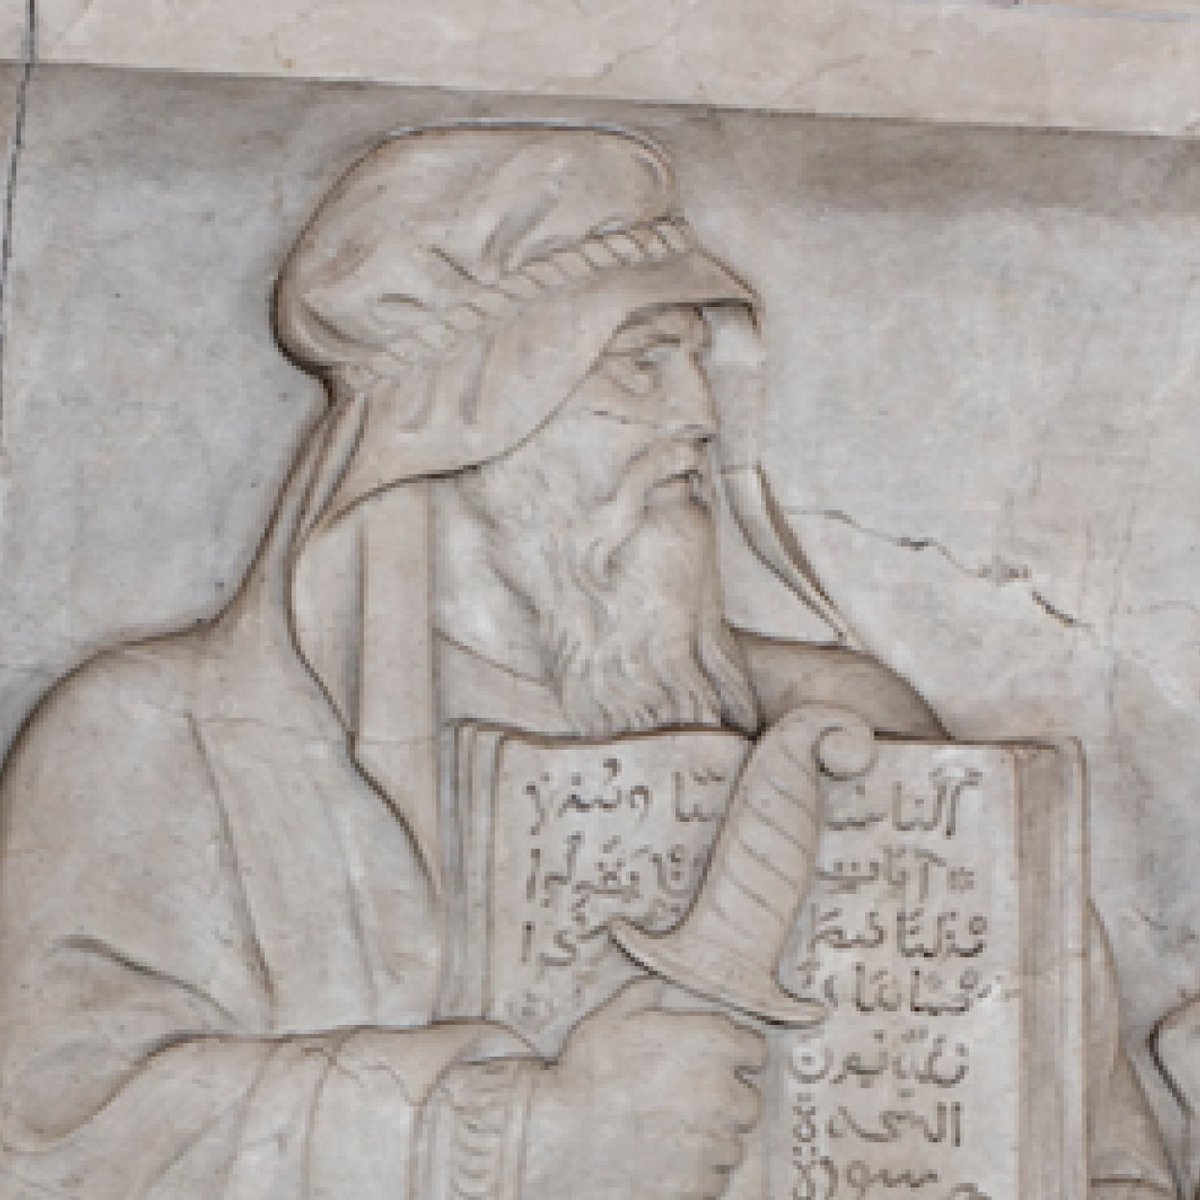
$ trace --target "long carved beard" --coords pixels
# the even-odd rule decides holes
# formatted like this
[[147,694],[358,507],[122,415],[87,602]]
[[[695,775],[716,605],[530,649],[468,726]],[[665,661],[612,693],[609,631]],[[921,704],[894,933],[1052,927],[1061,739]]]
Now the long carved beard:
[[[668,445],[634,465],[611,500],[587,513],[548,512],[550,497],[564,493],[543,476],[522,482],[537,490],[539,504],[510,506],[497,528],[497,565],[533,605],[538,620],[547,673],[575,730],[588,737],[679,726],[732,726],[752,734],[758,727],[757,708],[740,651],[723,617],[710,479],[690,486],[679,477],[664,487],[655,487],[682,448]],[[508,471],[503,486],[512,500],[515,481]]]
[[603,575],[592,572],[590,563],[572,564],[571,582],[556,604],[541,614],[542,635],[553,680],[567,716],[579,732],[596,736],[682,725],[720,726],[725,720],[751,733],[758,722],[754,702],[735,644],[723,617],[711,519],[693,504],[673,503],[649,510],[638,529],[614,555]]

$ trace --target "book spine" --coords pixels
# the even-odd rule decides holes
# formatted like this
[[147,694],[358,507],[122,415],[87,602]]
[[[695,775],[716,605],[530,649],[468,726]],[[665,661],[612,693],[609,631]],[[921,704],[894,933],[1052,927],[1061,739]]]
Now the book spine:
[[1082,750],[1075,740],[1063,739],[1052,743],[1028,745],[1013,750],[1018,789],[1018,864],[1021,886],[1022,972],[1021,1102],[1022,1200],[1087,1200],[1086,1062],[1086,996],[1088,909],[1086,838],[1086,782]]

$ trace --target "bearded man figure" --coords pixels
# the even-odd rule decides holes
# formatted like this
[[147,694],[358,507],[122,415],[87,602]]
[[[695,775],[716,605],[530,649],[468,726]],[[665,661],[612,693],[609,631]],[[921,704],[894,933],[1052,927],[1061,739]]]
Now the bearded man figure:
[[[753,734],[758,726],[757,706],[742,654],[724,618],[712,505],[716,500],[707,444],[716,434],[716,412],[699,364],[707,344],[707,325],[697,309],[670,308],[630,319],[550,424],[509,454],[463,474],[440,495],[440,578],[454,578],[439,611],[438,628],[450,639],[529,678],[549,681],[572,731],[597,736],[685,725],[728,726]],[[484,608],[477,601],[481,588],[490,588],[494,600]],[[501,644],[491,633],[503,628]]]
[[[451,936],[445,820],[456,799],[438,757],[441,731],[458,721],[490,722],[536,735],[600,737],[701,726],[765,737],[795,706],[816,701],[855,711],[881,733],[941,737],[941,725],[914,690],[875,661],[844,646],[784,644],[729,627],[723,614],[714,513],[721,492],[761,559],[845,638],[846,629],[765,504],[756,463],[723,448],[713,378],[735,399],[758,378],[762,354],[751,290],[699,246],[682,218],[670,169],[659,149],[630,133],[591,128],[483,125],[413,131],[387,141],[352,168],[324,201],[283,267],[276,298],[279,338],[298,364],[326,382],[331,403],[294,468],[256,561],[232,605],[205,628],[104,653],[58,687],[30,720],[5,768],[1,954],[0,1173],[4,1198],[78,1197],[82,1200],[442,1200],[442,1196],[686,1200],[724,1195],[759,1111],[750,1076],[764,1061],[761,1037],[717,1012],[668,1010],[649,984],[627,987],[581,1022],[553,1061],[482,1012],[451,1012],[443,995]],[[1108,1014],[1093,1047],[1095,1184],[1109,1200],[1167,1195],[1162,1156]]]

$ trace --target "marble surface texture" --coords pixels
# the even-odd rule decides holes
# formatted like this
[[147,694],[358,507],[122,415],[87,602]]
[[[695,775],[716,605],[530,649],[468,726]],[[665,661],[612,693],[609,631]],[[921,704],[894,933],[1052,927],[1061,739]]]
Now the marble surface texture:
[[[1150,1055],[1150,1034],[1167,1011],[1200,991],[1200,892],[1195,881],[1200,765],[1200,478],[1195,469],[1200,358],[1200,144],[1184,139],[945,127],[608,100],[50,66],[71,57],[161,66],[167,5],[138,20],[115,0],[39,4],[42,63],[26,88],[21,67],[0,67],[0,129],[12,133],[22,95],[23,141],[11,200],[0,423],[0,744],[6,746],[45,689],[104,645],[200,624],[228,604],[251,561],[289,465],[325,402],[320,385],[279,354],[270,313],[277,273],[303,222],[343,170],[389,129],[475,118],[582,121],[640,129],[660,142],[676,167],[683,206],[698,235],[762,300],[766,395],[721,417],[757,440],[781,508],[824,586],[867,650],[919,690],[956,740],[1079,737],[1090,774],[1091,895],[1114,946],[1124,1041],[1181,1179],[1191,1167],[1183,1112]],[[656,30],[625,44],[639,18],[596,20],[620,44],[573,36],[592,58],[567,60],[553,81],[514,75],[515,56],[463,45],[417,57],[414,9],[363,34],[373,8],[359,10],[353,43],[340,43],[333,5],[288,22],[266,6],[233,39],[196,3],[183,40],[172,23],[170,65],[207,70],[376,74],[423,83],[644,94],[679,100],[1184,131],[1200,112],[1200,26],[1182,6],[1165,13],[1130,4],[1094,20],[1055,9],[1012,14],[989,6],[878,6],[835,20],[813,61],[784,73],[770,65],[786,12],[734,48],[716,9],[655,11]],[[830,631],[728,539],[722,549],[727,608],[735,622],[787,639],[827,639]],[[1054,25],[1076,59],[1014,75],[1005,56]],[[955,49],[917,69],[904,37],[934,20]],[[494,37],[515,47],[536,27],[499,6]],[[542,24],[537,59],[558,54],[553,20]],[[970,97],[945,86],[951,76],[972,83]],[[994,87],[974,72],[986,52]],[[710,63],[745,54],[715,77]]]
[[[929,2],[925,0],[678,0],[652,5],[610,0],[567,5],[556,0],[454,0],[434,6],[377,0],[265,0],[252,6],[231,5],[228,0],[196,0],[186,5],[157,0],[35,0],[38,52],[41,60],[234,73],[370,79],[415,85],[700,103],[898,118],[1189,134],[1200,117],[1200,14],[1193,0],[1071,0],[1067,3]],[[0,18],[0,50],[19,55],[24,0],[9,0]]]
[[0,58],[15,60],[24,59],[26,52],[26,41],[29,24],[27,8],[19,4],[10,2],[0,13]]

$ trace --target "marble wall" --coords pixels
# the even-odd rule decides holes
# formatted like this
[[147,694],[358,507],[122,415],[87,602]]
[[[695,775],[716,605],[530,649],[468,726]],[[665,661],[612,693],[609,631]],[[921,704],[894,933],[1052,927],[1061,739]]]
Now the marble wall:
[[[39,56],[44,60],[258,74],[370,79],[417,85],[672,101],[888,117],[1189,134],[1200,116],[1200,13],[1194,0],[1069,0],[1059,3],[994,0],[675,0],[650,6],[626,0],[592,0],[574,5],[553,0],[456,0],[436,5],[398,5],[386,0],[275,0],[233,10],[227,0],[36,0]],[[0,46],[19,44],[22,0],[8,0],[9,12],[0,16]]]
[[[7,743],[44,689],[104,643],[196,623],[224,606],[249,562],[289,460],[323,402],[318,386],[278,355],[268,305],[279,262],[314,204],[345,166],[391,128],[468,117],[566,118],[629,125],[659,138],[678,167],[685,206],[706,244],[743,273],[763,299],[771,385],[759,425],[766,464],[788,517],[828,589],[872,651],[918,686],[957,738],[1062,734],[1080,737],[1091,769],[1092,892],[1115,945],[1127,1046],[1178,1164],[1187,1152],[1182,1114],[1151,1057],[1148,1037],[1166,1011],[1200,990],[1200,896],[1194,863],[1200,832],[1200,476],[1195,469],[1200,355],[1200,143],[1119,131],[1192,134],[1200,117],[1200,13],[1194,4],[1034,5],[658,6],[489,5],[486,26],[456,7],[261,6],[230,22],[225,5],[63,0],[38,4],[37,69],[27,71],[26,16],[12,1],[0,14],[0,160],[13,165],[6,220],[0,452],[0,744]],[[750,585],[732,557],[726,578],[733,613],[785,636],[823,636],[765,583]],[[1093,133],[971,127],[957,121],[1092,128]],[[802,115],[810,111],[894,118],[869,121]]]

